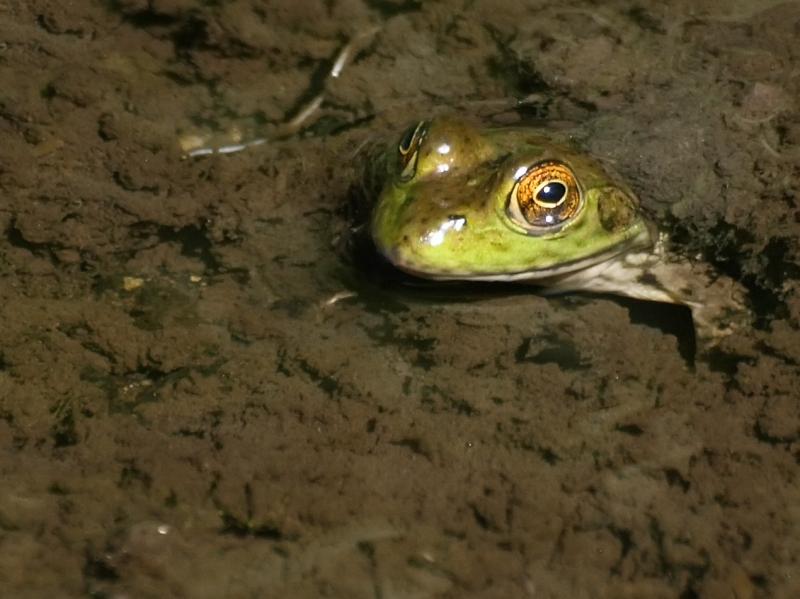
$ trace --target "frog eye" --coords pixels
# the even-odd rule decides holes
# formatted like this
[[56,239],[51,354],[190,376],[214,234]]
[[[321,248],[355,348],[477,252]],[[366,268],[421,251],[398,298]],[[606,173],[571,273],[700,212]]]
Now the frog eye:
[[427,124],[424,120],[412,127],[408,129],[401,140],[398,146],[398,153],[400,169],[400,177],[402,181],[407,181],[414,177],[416,172],[417,160],[420,146],[427,131]]
[[582,206],[582,193],[574,174],[567,166],[559,162],[549,161],[536,164],[526,169],[522,168],[510,193],[507,209],[510,218],[530,234],[551,232],[566,224],[577,215]]

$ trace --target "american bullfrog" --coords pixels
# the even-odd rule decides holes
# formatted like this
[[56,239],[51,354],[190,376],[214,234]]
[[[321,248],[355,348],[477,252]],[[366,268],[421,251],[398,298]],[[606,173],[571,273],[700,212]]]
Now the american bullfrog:
[[628,187],[593,159],[535,129],[522,127],[482,129],[457,118],[437,118],[413,125],[391,151],[384,184],[372,213],[371,234],[377,248],[393,265],[418,277],[446,280],[528,281],[552,292],[584,290],[687,305],[691,309],[698,336],[712,342],[729,333],[746,318],[743,289],[734,281],[716,273],[708,265],[671,252],[667,238],[644,216],[638,200]]

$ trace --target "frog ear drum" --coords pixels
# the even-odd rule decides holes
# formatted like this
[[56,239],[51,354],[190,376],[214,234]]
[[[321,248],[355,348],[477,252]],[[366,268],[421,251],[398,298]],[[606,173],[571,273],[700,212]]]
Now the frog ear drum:
[[517,178],[509,196],[507,212],[514,223],[532,235],[552,232],[567,224],[579,213],[583,203],[582,192],[573,173],[564,163],[549,161],[532,165]]
[[421,121],[406,131],[398,145],[398,154],[400,170],[400,180],[407,181],[415,177],[419,150],[427,130],[427,122]]

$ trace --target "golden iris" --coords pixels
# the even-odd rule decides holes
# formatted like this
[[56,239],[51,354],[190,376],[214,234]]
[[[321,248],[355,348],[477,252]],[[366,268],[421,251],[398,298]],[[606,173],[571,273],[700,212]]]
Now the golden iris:
[[574,174],[564,163],[549,161],[531,166],[515,183],[509,197],[508,212],[512,219],[519,225],[528,230],[547,229],[561,226],[573,218],[579,212],[582,202],[582,194]]

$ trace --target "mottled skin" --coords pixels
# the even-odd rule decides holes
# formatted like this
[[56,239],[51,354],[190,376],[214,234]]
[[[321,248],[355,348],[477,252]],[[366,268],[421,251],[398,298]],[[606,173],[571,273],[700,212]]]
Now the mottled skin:
[[[700,336],[713,340],[730,332],[744,314],[742,291],[733,281],[710,272],[707,266],[668,254],[664,237],[642,216],[637,199],[627,188],[592,159],[529,128],[480,129],[456,118],[437,118],[409,130],[397,146],[390,150],[386,180],[373,212],[370,232],[378,249],[395,266],[418,276],[437,279],[493,280],[527,280],[557,291],[584,290],[614,293],[649,300],[686,304],[691,307]],[[524,186],[526,180],[537,182],[532,173],[550,163],[568,174],[563,185],[544,189],[543,194],[573,189],[576,209],[550,223],[534,227],[519,211],[521,197],[531,198],[535,185]],[[552,204],[535,204],[547,216]]]

